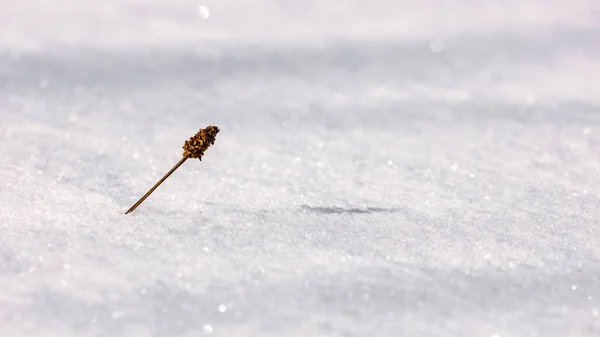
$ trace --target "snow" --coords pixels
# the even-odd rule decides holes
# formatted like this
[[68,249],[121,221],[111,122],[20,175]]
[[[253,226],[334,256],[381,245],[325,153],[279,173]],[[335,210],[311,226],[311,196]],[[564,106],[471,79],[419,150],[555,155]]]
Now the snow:
[[[272,0],[148,1],[0,0],[0,30],[0,336],[595,336],[600,335],[600,87],[596,84],[600,74],[600,5],[595,1],[444,1]],[[221,131],[201,162],[190,159],[130,215],[122,214],[180,159],[183,142],[206,125],[218,125]]]

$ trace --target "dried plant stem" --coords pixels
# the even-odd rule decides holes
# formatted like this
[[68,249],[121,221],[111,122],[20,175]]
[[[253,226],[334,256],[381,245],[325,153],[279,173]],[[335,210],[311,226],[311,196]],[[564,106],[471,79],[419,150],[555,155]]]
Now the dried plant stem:
[[174,172],[180,166],[189,158],[187,157],[183,157],[170,171],[151,188],[145,195],[128,210],[125,214],[127,214],[131,212],[137,208],[156,188]]
[[189,158],[193,158],[201,160],[205,152],[216,141],[216,136],[220,130],[217,126],[208,126],[197,133],[184,143],[183,150],[183,158],[159,181],[136,203],[124,214],[127,214],[136,209],[149,195],[181,165]]

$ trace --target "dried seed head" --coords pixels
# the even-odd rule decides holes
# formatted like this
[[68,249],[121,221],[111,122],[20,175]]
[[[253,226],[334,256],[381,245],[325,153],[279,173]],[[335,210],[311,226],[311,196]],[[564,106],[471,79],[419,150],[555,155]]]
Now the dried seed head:
[[219,132],[219,128],[215,126],[209,126],[204,129],[200,129],[198,133],[185,142],[183,149],[184,151],[183,156],[189,158],[197,158],[201,160],[201,158],[204,154],[204,153],[210,145],[214,145],[217,133]]
[[183,158],[162,178],[136,203],[124,214],[130,213],[138,207],[149,195],[181,165],[189,158],[197,158],[200,160],[204,153],[210,145],[213,145],[216,138],[216,134],[219,132],[219,128],[215,126],[209,126],[204,129],[202,129],[195,135],[185,142],[183,147],[184,151]]

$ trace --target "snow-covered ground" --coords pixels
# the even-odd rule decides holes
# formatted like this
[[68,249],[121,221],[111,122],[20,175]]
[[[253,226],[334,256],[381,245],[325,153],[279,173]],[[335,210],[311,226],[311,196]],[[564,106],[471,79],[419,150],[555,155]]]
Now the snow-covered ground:
[[[600,336],[600,1],[536,1],[252,0],[162,1],[0,0],[0,336],[483,336]],[[188,160],[131,215],[122,214],[180,159],[184,140],[211,123],[222,130],[202,161]]]

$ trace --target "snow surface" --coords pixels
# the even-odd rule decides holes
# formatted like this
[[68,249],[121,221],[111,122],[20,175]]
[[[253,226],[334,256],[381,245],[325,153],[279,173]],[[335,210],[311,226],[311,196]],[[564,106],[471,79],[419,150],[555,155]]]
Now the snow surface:
[[[0,0],[0,336],[600,336],[600,5],[598,1],[534,1],[254,0],[160,1]],[[202,161],[188,161],[130,215],[122,214],[180,159],[183,141],[210,123],[222,130]]]

